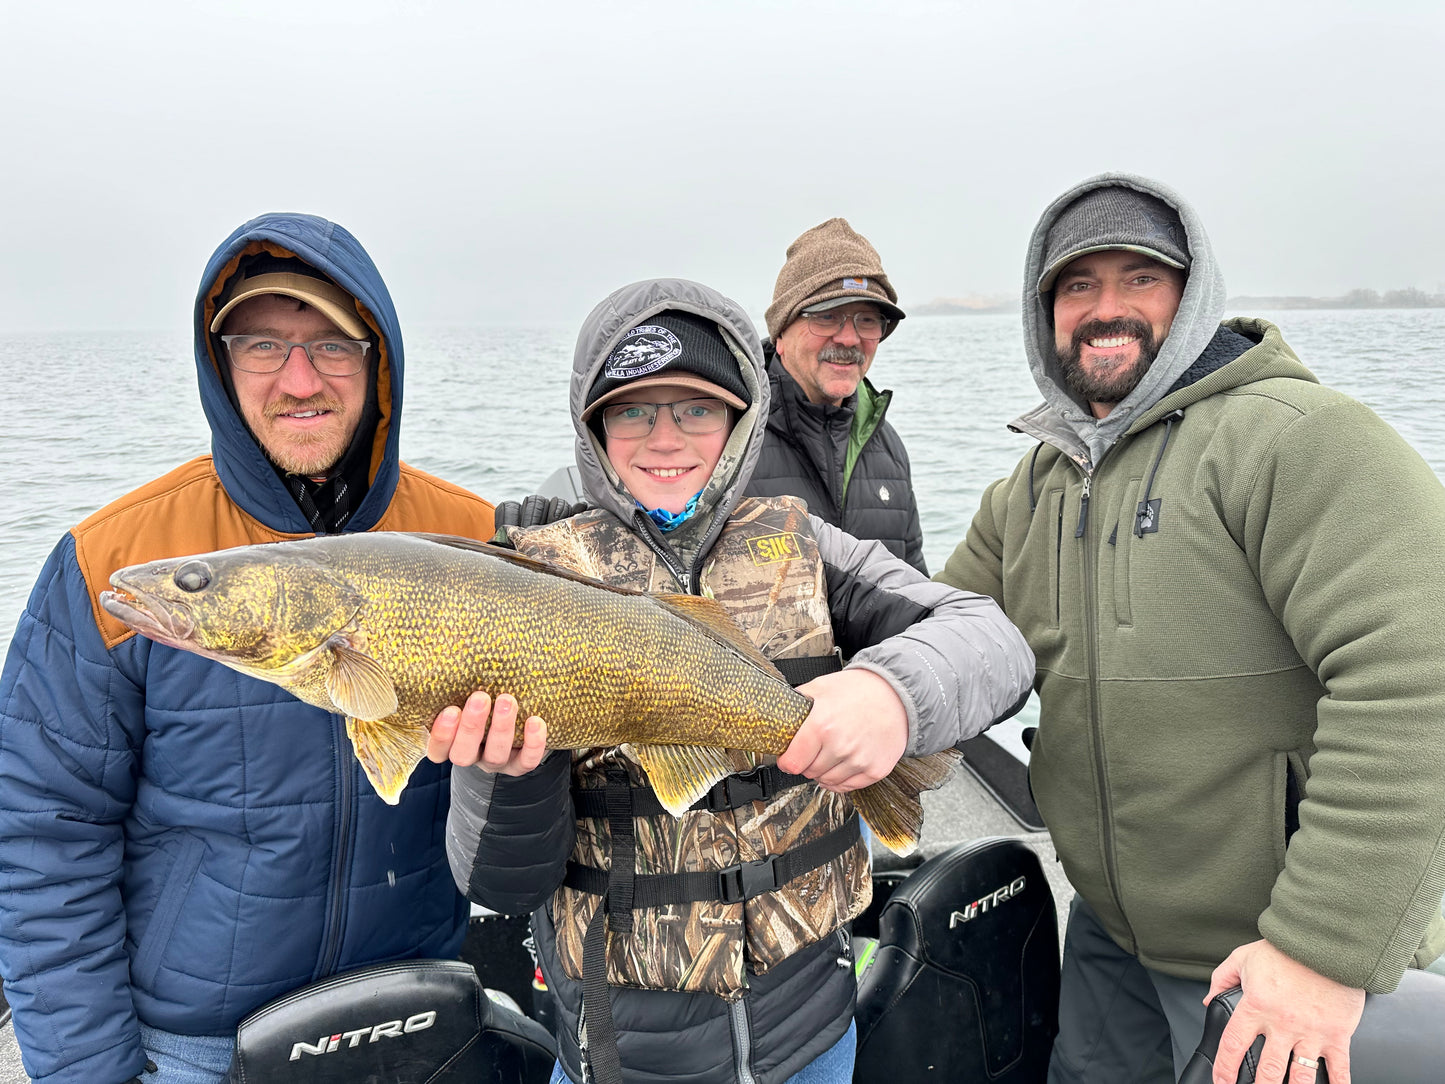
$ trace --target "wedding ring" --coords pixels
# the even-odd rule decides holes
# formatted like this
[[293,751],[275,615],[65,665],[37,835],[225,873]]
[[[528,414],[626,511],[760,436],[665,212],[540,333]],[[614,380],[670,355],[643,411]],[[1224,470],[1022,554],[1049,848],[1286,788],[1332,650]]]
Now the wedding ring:
[[1319,1065],[1319,1061],[1296,1054],[1292,1056],[1292,1061],[1305,1068],[1313,1069],[1317,1069]]

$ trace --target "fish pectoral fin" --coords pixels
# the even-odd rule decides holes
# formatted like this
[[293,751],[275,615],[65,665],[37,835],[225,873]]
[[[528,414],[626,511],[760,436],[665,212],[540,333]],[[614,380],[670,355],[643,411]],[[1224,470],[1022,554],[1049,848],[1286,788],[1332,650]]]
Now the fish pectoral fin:
[[381,664],[369,655],[342,644],[332,644],[330,648],[332,658],[326,679],[327,692],[332,701],[342,712],[359,720],[375,721],[384,719],[397,711],[399,703],[394,683]]
[[679,816],[710,790],[713,784],[737,770],[726,750],[704,747],[690,746],[634,744],[627,747],[642,765],[661,804],[674,816]]
[[950,748],[921,758],[903,758],[885,778],[850,795],[862,818],[881,842],[897,855],[908,855],[917,849],[922,829],[923,811],[917,796],[923,791],[937,789],[949,779],[962,756],[959,750]]
[[771,676],[786,681],[773,663],[764,656],[738,624],[734,621],[722,604],[713,599],[701,596],[664,594],[653,596],[656,602],[673,611],[717,640],[730,647],[747,660]]
[[357,758],[376,791],[387,804],[395,805],[416,766],[425,755],[428,738],[427,730],[417,727],[408,727],[348,717],[346,728]]

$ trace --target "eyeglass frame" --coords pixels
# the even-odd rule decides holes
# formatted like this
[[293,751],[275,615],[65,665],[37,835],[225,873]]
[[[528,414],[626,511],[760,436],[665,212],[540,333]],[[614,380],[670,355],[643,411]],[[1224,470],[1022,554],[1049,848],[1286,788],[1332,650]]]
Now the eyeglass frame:
[[[851,323],[855,334],[860,340],[876,342],[886,337],[893,322],[878,309],[859,310],[851,313],[841,314],[831,308],[813,312],[804,311],[798,315],[807,321],[810,333],[824,337],[831,338],[839,334]],[[880,333],[876,339],[865,336],[856,324],[856,318],[860,315],[869,315],[876,316],[880,323]],[[837,328],[830,331],[817,329],[812,322],[816,318],[831,319],[836,318],[841,321]]]
[[[667,403],[659,403],[631,400],[614,401],[603,405],[598,412],[605,435],[617,440],[633,440],[644,439],[654,433],[657,418],[663,407],[667,407],[679,432],[689,436],[701,436],[719,432],[727,427],[733,408],[724,400],[716,396],[694,396]],[[701,401],[720,403],[723,408],[723,422],[715,428],[693,432],[684,429],[676,408],[682,404]],[[614,434],[609,427],[608,411],[620,407],[652,407],[647,431],[631,436]]]
[[[239,371],[255,375],[269,375],[282,371],[295,348],[301,347],[313,369],[322,377],[341,378],[357,375],[365,371],[368,351],[372,343],[368,340],[351,339],[344,336],[329,336],[305,342],[292,342],[276,336],[249,333],[221,334],[220,339],[225,347],[230,364]],[[285,347],[275,368],[267,370],[258,370],[245,368],[238,364],[231,344],[240,337],[275,342]],[[343,373],[325,372],[317,364],[310,348],[323,342],[346,342],[361,347],[360,364],[354,371]]]

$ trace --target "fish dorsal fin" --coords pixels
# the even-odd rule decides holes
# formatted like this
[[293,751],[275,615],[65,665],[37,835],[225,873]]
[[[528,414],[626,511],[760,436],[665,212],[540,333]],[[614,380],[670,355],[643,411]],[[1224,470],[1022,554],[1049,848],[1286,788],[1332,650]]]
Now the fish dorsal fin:
[[654,596],[658,602],[733,649],[764,672],[785,682],[786,680],[773,663],[764,656],[732,618],[722,604],[713,599],[700,596],[676,594],[663,594]]
[[611,584],[523,554],[511,549],[456,536],[415,532],[411,536],[449,547],[483,554],[531,571],[555,576],[619,594],[636,596],[648,594],[643,591]]
[[387,804],[396,805],[413,771],[426,752],[428,732],[422,727],[401,727],[352,718],[347,719],[346,728],[358,760],[376,791]]
[[715,783],[737,770],[728,752],[721,749],[691,746],[629,744],[625,749],[642,764],[660,803],[674,816],[680,816],[712,788]]
[[373,657],[344,643],[329,644],[332,659],[326,678],[327,694],[335,705],[348,716],[367,721],[381,720],[395,713],[399,705],[396,689],[391,677]]

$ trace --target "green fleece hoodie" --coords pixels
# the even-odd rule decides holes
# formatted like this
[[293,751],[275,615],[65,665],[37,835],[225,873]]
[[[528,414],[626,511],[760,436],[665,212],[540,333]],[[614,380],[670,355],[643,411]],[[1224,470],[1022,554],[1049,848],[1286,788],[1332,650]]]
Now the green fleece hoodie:
[[[1237,946],[1261,937],[1321,974],[1376,993],[1393,990],[1406,966],[1425,966],[1445,948],[1445,843],[1445,490],[1419,455],[1366,406],[1320,385],[1265,320],[1233,320],[1225,325],[1258,344],[1192,384],[1168,391],[1200,351],[1177,352],[1149,394],[1130,399],[1126,426],[1098,442],[1037,349],[1034,370],[1051,401],[1013,424],[1044,442],[987,492],[968,534],[936,579],[995,597],[1035,650],[1042,715],[1029,769],[1034,793],[1068,876],[1121,946],[1161,972],[1203,980]],[[1207,339],[1207,312],[1170,331]],[[1201,272],[1196,221],[1181,213],[1191,230],[1192,278]],[[1181,207],[1166,188],[1147,188]]]

